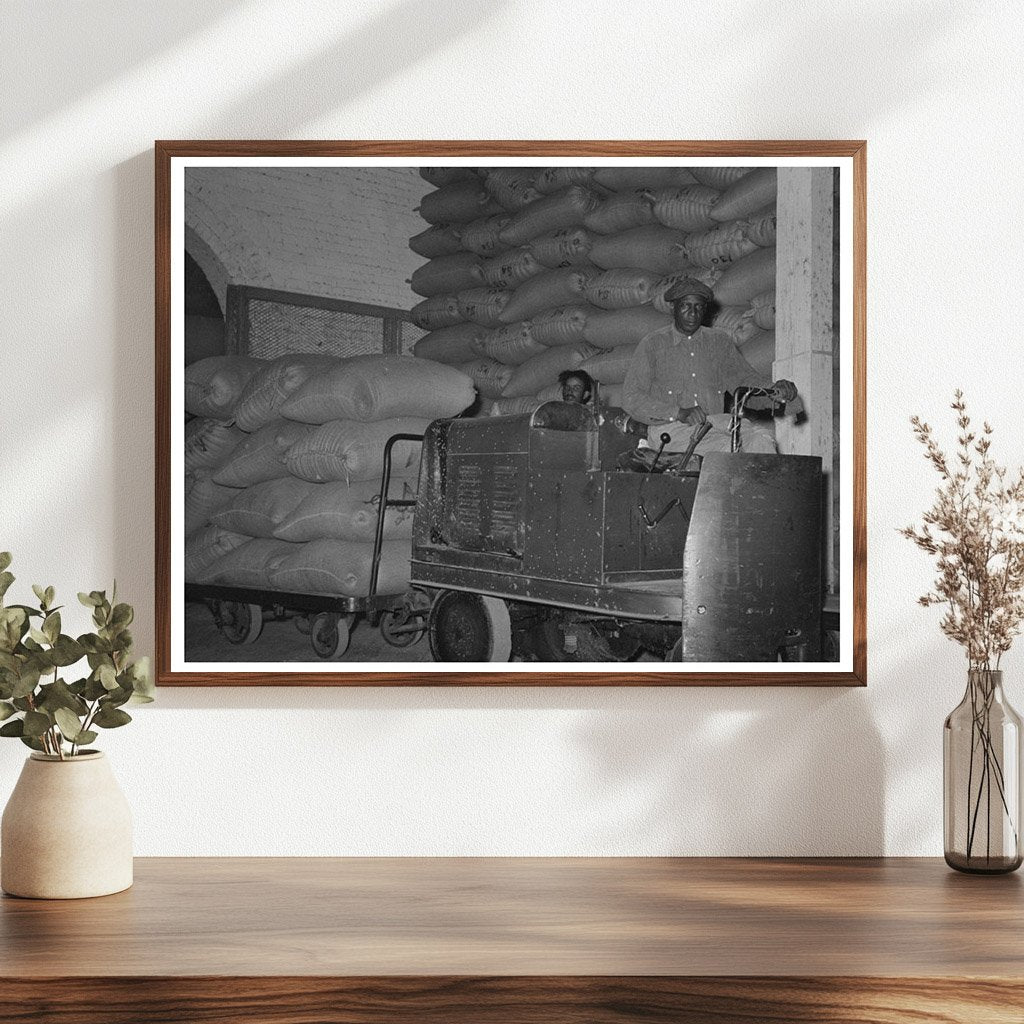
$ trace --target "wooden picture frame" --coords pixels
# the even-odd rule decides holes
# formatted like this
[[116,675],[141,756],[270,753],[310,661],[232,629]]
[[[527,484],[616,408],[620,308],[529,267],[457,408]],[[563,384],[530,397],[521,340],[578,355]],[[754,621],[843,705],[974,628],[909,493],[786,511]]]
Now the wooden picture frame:
[[[866,142],[865,141],[456,141],[158,141],[155,145],[156,482],[156,664],[158,685],[469,685],[473,686],[866,685],[865,317],[866,269]],[[799,442],[822,455],[825,480],[832,480],[821,497],[823,588],[839,580],[838,592],[823,599],[824,624],[834,626],[835,649],[825,661],[818,640],[780,640],[779,658],[810,648],[817,656],[807,664],[771,660],[660,663],[652,660],[598,663],[516,662],[493,664],[459,662],[361,663],[267,662],[253,659],[213,664],[185,655],[183,480],[184,269],[187,231],[195,249],[208,244],[186,221],[185,174],[193,168],[211,168],[310,175],[310,168],[399,169],[461,167],[494,169],[498,167],[695,168],[779,168],[779,183],[786,182],[786,213],[779,207],[780,265],[785,251],[785,301],[779,300],[780,329],[790,341],[781,360],[776,348],[772,379],[811,376],[820,383],[802,422],[820,423],[821,438]],[[225,295],[231,289],[229,337],[241,338],[240,303],[261,300],[303,303],[287,282],[248,272],[240,258],[217,281]],[[364,297],[332,295],[319,302],[340,315],[379,315],[384,326],[381,352],[403,352],[400,333],[410,314],[400,304],[368,303]],[[697,585],[689,584],[687,614],[705,613]],[[477,598],[463,597],[452,601],[454,622]],[[297,608],[286,614],[313,615],[313,609]],[[727,585],[721,573],[705,585]],[[505,595],[515,602],[525,591]]]

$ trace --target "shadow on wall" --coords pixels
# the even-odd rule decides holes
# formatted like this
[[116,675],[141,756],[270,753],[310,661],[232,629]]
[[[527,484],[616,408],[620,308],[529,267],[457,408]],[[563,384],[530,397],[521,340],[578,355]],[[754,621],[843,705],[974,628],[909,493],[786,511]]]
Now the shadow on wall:
[[574,738],[593,769],[594,800],[605,804],[601,833],[589,836],[586,844],[609,855],[640,848],[678,856],[833,856],[880,855],[884,845],[885,785],[882,741],[868,711],[865,690],[786,688],[703,689],[672,691],[652,706],[641,691],[620,697],[602,714],[588,717]]

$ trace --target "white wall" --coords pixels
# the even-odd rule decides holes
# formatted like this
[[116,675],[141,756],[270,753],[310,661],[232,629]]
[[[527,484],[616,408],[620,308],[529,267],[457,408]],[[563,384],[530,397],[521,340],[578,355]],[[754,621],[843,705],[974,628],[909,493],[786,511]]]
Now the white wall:
[[[160,138],[868,138],[869,687],[863,690],[777,689],[169,689],[105,744],[135,810],[139,854],[940,854],[941,721],[960,696],[964,663],[914,598],[932,578],[926,560],[895,532],[927,505],[934,483],[907,427],[913,410],[948,428],[947,401],[957,384],[995,428],[998,451],[1007,462],[1024,458],[1019,397],[1024,225],[1020,206],[1023,16],[1011,2],[787,3],[596,2],[571,8],[561,0],[362,0],[310,3],[40,3],[0,3],[0,176],[1,381],[0,547],[15,551],[16,586],[52,581],[66,596],[114,577],[139,610],[138,644],[153,647],[152,140]],[[14,740],[0,747],[0,800],[13,785],[24,750]],[[1006,662],[1011,698],[1024,710],[1024,641]]]

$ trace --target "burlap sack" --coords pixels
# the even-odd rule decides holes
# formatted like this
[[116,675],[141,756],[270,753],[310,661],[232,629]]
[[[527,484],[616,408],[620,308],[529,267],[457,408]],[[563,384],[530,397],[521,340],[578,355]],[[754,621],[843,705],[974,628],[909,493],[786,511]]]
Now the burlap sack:
[[184,430],[184,471],[191,474],[201,467],[211,467],[219,465],[245,438],[246,434],[236,426],[204,418],[195,418],[186,424]]
[[777,234],[777,217],[774,209],[756,214],[741,223],[746,237],[757,246],[766,248],[775,246]]
[[184,401],[186,412],[192,415],[228,422],[233,420],[236,406],[248,380],[264,365],[262,361],[244,356],[225,356],[208,357],[186,367],[184,373]]
[[[474,385],[481,396],[488,399],[499,398],[511,378],[513,372],[512,365],[507,365],[492,358],[480,357],[460,364],[458,368],[473,380]],[[543,350],[543,346],[536,345],[537,349]]]
[[613,269],[601,273],[592,278],[586,289],[585,295],[589,303],[602,309],[617,309],[643,305],[651,300],[653,291],[659,280],[658,275],[650,272],[637,269]]
[[651,305],[608,311],[595,311],[588,315],[583,333],[584,340],[600,349],[609,349],[627,345],[635,345],[648,334],[671,323],[671,315],[655,310]]
[[750,302],[755,324],[763,330],[774,331],[776,311],[775,302],[775,292],[772,290],[763,292],[753,297]]
[[657,220],[654,215],[650,190],[644,188],[620,192],[614,192],[602,198],[598,206],[584,217],[583,222],[587,229],[600,235],[616,234],[641,226],[655,224]]
[[313,484],[293,477],[286,477],[260,483],[241,490],[233,490],[233,499],[210,516],[210,522],[226,531],[240,533],[250,537],[272,538],[275,529],[284,519],[311,491]]
[[572,185],[588,186],[592,183],[596,168],[575,166],[546,167],[537,176],[534,183],[536,190],[543,195],[548,195]]
[[[270,580],[275,590],[290,592],[360,597],[368,595],[372,564],[372,543],[335,540],[316,540],[303,545],[283,560],[276,562],[269,572]],[[411,540],[390,540],[383,544],[378,574],[377,593],[387,595],[402,593],[408,586],[411,555]]]
[[241,488],[288,475],[285,456],[289,448],[316,428],[312,425],[284,420],[278,420],[268,424],[246,438],[215,471],[213,478],[214,482],[225,486]]
[[694,183],[696,180],[689,168],[670,166],[630,166],[604,167],[597,170],[594,176],[595,182],[605,188],[618,192],[625,192],[637,189],[673,188]]
[[528,247],[520,247],[508,251],[483,262],[481,268],[483,281],[488,287],[513,290],[529,279],[544,272],[547,268],[535,259]]
[[367,422],[402,416],[437,418],[457,415],[471,404],[475,396],[472,382],[455,368],[429,360],[403,356],[357,356],[349,359],[335,369],[308,381],[281,406],[281,416],[302,422],[319,424],[341,419]]
[[453,295],[442,295],[429,298],[413,306],[410,314],[413,321],[417,326],[426,331],[434,331],[461,323],[464,319],[459,310],[458,299]]
[[342,364],[342,360],[331,356],[295,354],[280,357],[269,362],[249,380],[239,400],[235,413],[237,425],[246,431],[255,431],[279,418],[279,410],[288,398],[310,378]]
[[596,208],[599,200],[596,194],[588,189],[574,185],[561,191],[536,200],[511,216],[509,222],[501,232],[500,238],[508,246],[522,245],[542,234],[581,224],[587,214]]
[[250,540],[222,556],[200,574],[197,582],[242,587],[263,590],[274,590],[270,575],[273,567],[297,551],[300,546],[272,538],[260,538]]
[[[479,336],[476,342],[477,354],[509,367],[518,365],[546,350],[546,346],[533,337],[530,323],[525,321],[497,328]],[[486,397],[498,397],[488,393]]]
[[711,217],[720,223],[748,217],[767,206],[775,204],[777,196],[777,169],[773,167],[761,167],[753,170],[736,181],[723,193],[711,211]]
[[[312,491],[275,531],[275,537],[292,542],[306,542],[319,539],[330,539],[369,542],[374,540],[378,517],[380,483],[376,481],[362,481],[351,485],[343,482],[326,483]],[[388,507],[384,517],[384,539],[406,539],[412,537],[414,507]],[[388,498],[414,500],[416,496],[416,479],[405,478],[392,480]]]
[[583,267],[569,267],[553,270],[549,270],[521,284],[515,291],[500,315],[501,322],[508,323],[529,319],[543,311],[582,301],[587,287],[596,274],[596,270]]
[[551,348],[527,361],[517,368],[502,395],[502,399],[535,396],[540,390],[556,381],[560,372],[578,367],[595,351],[589,345],[563,346]]
[[715,166],[713,167],[695,167],[691,169],[694,178],[702,184],[720,191],[724,191],[737,181],[752,171],[752,167],[731,167]]
[[455,296],[461,318],[487,327],[495,327],[501,323],[501,315],[513,295],[510,289],[478,288],[460,292]]
[[752,310],[747,306],[717,306],[709,322],[709,326],[725,332],[731,337],[734,343],[738,345],[757,334],[759,330],[753,320]]
[[759,330],[739,346],[741,353],[755,370],[767,377],[773,377],[773,364],[776,354],[776,337],[774,331],[763,331]]
[[490,168],[485,171],[484,185],[488,193],[508,212],[516,212],[541,196],[534,186],[535,179],[541,168],[508,167],[506,168]]
[[428,333],[414,343],[413,352],[415,357],[430,360],[448,365],[456,365],[474,357],[478,353],[473,344],[477,338],[488,329],[472,323],[461,323]]
[[681,250],[682,262],[707,268],[724,268],[737,261],[757,248],[756,244],[745,236],[743,222],[733,222],[702,232],[690,233],[684,236],[686,240]]
[[430,297],[453,293],[466,289],[483,285],[484,281],[480,258],[474,254],[462,252],[435,258],[413,271],[410,283],[411,290],[421,296]]
[[766,291],[775,289],[776,277],[776,255],[774,249],[758,249],[732,265],[727,269],[714,287],[716,301],[723,305],[748,305],[753,296]]
[[184,578],[186,582],[198,582],[207,569],[215,563],[219,558],[250,540],[247,536],[226,531],[216,526],[207,526],[200,529],[188,538],[185,545],[184,570]]
[[596,237],[582,227],[569,227],[560,230],[543,234],[531,240],[527,246],[538,262],[552,269],[576,265],[590,265],[589,252]]
[[443,167],[433,166],[419,168],[420,177],[436,188],[440,188],[446,185],[465,180],[479,180],[479,174],[477,168],[467,167]]
[[537,341],[547,346],[576,345],[584,341],[584,332],[589,315],[597,311],[594,307],[580,303],[546,310],[537,314],[531,319],[530,326],[531,335]]
[[[423,434],[432,420],[418,417],[397,417],[373,422],[359,422],[348,420],[337,420],[325,423],[304,439],[291,447],[286,457],[289,471],[297,477],[314,482],[380,480],[383,471],[384,449],[389,438],[400,433]],[[399,441],[392,447],[392,475],[396,477],[414,476],[418,474],[421,442]]]
[[185,536],[188,537],[209,523],[212,515],[237,497],[241,493],[238,489],[215,484],[212,478],[212,473],[209,467],[201,467],[192,477],[192,485],[187,487],[183,503]]
[[636,345],[623,345],[600,353],[585,360],[579,367],[601,384],[621,384],[631,363],[636,349]]
[[410,238],[409,245],[410,249],[419,255],[429,259],[450,255],[460,252],[463,248],[460,233],[459,226],[448,224],[436,224],[431,226]]
[[431,224],[448,223],[467,223],[475,219],[501,212],[501,206],[492,199],[485,189],[482,182],[478,178],[474,180],[467,179],[454,182],[429,193],[422,198],[418,211],[422,218]]
[[535,395],[531,395],[513,398],[502,398],[494,401],[491,406],[489,415],[493,417],[519,415],[531,413],[544,402]]
[[461,227],[461,241],[464,249],[483,257],[492,257],[503,251],[506,247],[499,237],[501,231],[507,224],[509,220],[509,215],[503,213],[498,215],[476,219]]
[[634,268],[647,270],[662,276],[688,264],[682,251],[688,237],[685,233],[656,224],[633,228],[617,234],[597,238],[591,249],[591,261],[601,269]]
[[710,216],[710,212],[721,194],[715,189],[700,184],[668,189],[659,189],[652,191],[653,209],[656,219],[665,226],[687,232],[703,231],[716,226],[718,222]]

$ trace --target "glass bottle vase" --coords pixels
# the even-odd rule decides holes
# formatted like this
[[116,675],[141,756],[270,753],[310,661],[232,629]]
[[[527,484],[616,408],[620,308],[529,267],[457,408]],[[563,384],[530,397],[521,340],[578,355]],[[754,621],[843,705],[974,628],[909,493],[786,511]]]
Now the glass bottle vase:
[[971,670],[968,674],[968,683],[964,698],[944,722],[944,851],[946,863],[954,869],[974,873],[1003,873],[1016,870],[1022,863],[1021,832],[1021,718],[1004,699],[1001,670]]

